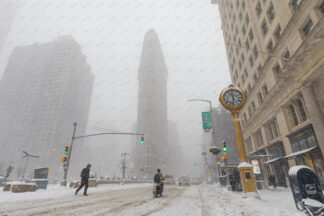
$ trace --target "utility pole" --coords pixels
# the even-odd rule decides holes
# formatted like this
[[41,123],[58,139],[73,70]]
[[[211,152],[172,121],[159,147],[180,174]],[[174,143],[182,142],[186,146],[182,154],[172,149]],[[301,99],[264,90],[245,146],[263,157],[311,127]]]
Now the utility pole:
[[75,137],[76,130],[77,124],[78,123],[74,122],[74,128],[71,141],[70,148],[68,154],[67,162],[66,163],[65,162],[63,166],[64,172],[63,181],[61,182],[61,186],[66,186],[67,184],[67,175],[70,162],[71,154],[73,146],[73,144]]
[[123,171],[123,179],[125,179],[125,175],[126,163],[126,156],[127,156],[130,154],[126,152],[121,154],[124,158],[123,161],[122,169]]

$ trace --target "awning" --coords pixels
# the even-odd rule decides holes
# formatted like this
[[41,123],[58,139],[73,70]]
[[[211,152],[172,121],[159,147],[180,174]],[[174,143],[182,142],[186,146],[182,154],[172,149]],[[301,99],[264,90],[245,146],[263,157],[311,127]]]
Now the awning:
[[283,158],[282,157],[278,157],[264,162],[265,164],[269,164],[279,160]]
[[284,158],[288,159],[289,158],[295,157],[302,154],[306,153],[313,150],[314,149],[318,147],[316,146],[314,147],[313,147],[303,150],[296,152],[295,152],[284,157]]

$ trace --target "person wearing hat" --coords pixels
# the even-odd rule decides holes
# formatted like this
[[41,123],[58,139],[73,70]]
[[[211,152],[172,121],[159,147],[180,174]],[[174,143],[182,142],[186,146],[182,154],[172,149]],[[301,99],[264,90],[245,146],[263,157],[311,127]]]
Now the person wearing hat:
[[77,193],[81,190],[83,186],[85,186],[84,191],[84,195],[87,196],[88,183],[89,179],[91,164],[87,164],[86,168],[84,168],[82,169],[80,177],[81,177],[81,185],[79,186],[75,192],[75,195],[77,195]]

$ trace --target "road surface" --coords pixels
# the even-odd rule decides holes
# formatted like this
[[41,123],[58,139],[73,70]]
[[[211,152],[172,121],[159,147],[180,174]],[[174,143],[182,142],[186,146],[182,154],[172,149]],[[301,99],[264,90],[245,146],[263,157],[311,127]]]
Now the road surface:
[[235,193],[227,191],[223,188],[205,185],[193,186],[187,187],[171,186],[167,185],[164,192],[164,196],[160,198],[153,198],[152,191],[152,186],[143,186],[139,185],[132,188],[125,188],[112,190],[99,187],[95,189],[89,187],[89,196],[86,197],[81,194],[75,197],[73,189],[67,189],[67,193],[62,195],[35,199],[31,200],[18,200],[0,203],[0,216],[17,216],[70,215],[79,215],[95,216],[99,215],[118,216],[160,216],[164,215],[181,216],[208,216],[212,215],[227,216],[231,215],[235,216],[240,215],[248,216],[271,215],[271,216],[278,215],[282,216],[301,215],[295,209],[292,199],[286,199],[289,206],[274,196],[280,195],[288,198],[291,196],[289,191],[275,192],[269,191],[263,195],[264,200],[248,199],[242,199],[240,193]]

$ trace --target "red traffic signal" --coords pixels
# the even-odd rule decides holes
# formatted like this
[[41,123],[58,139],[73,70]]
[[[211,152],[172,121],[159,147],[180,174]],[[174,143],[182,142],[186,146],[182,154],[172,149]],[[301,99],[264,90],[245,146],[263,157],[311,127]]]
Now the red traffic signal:
[[63,157],[62,157],[61,161],[64,162],[68,161],[67,160],[67,157],[65,156]]
[[216,161],[220,161],[220,160],[219,156],[217,159],[216,157]]

